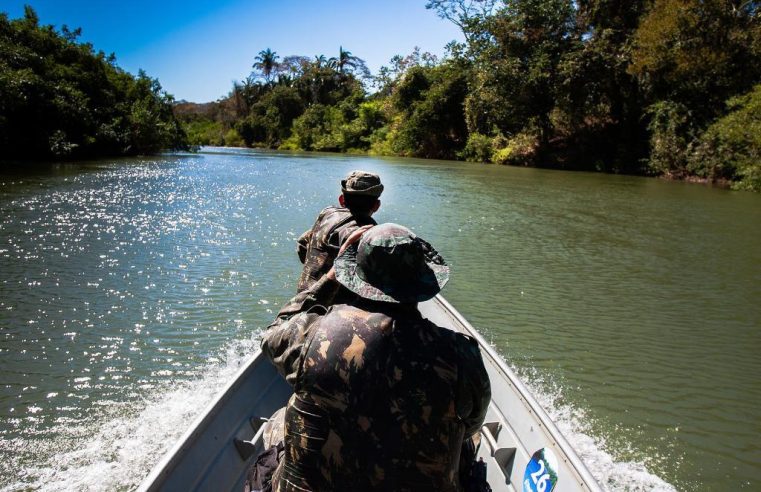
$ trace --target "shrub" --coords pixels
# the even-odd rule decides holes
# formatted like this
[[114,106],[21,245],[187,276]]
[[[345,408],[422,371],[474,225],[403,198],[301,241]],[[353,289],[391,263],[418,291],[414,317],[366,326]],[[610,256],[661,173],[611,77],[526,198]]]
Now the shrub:
[[338,129],[343,122],[342,114],[340,110],[334,106],[327,106],[316,104],[311,106],[293,122],[293,136],[298,147],[305,150],[312,150],[325,151],[341,149],[341,137]]
[[650,106],[647,111],[651,118],[648,128],[651,132],[650,141],[650,158],[648,164],[651,171],[655,174],[664,174],[676,177],[682,177],[686,175],[687,155],[687,144],[690,139],[690,115],[688,110],[684,105],[670,101],[660,101]]
[[729,113],[712,124],[701,136],[697,143],[695,152],[690,155],[689,170],[700,176],[715,181],[726,179],[734,182],[732,188],[753,191],[761,191],[761,83],[749,93],[739,97],[728,100]]
[[224,136],[224,145],[230,147],[241,147],[245,146],[245,142],[239,133],[232,127]]
[[499,139],[504,142],[504,146],[500,145],[494,152],[492,156],[492,161],[498,164],[521,165],[527,165],[533,162],[539,148],[539,135],[534,131],[529,130],[519,133],[512,138],[496,137],[495,140]]
[[458,157],[471,162],[491,162],[495,150],[493,146],[493,139],[486,135],[476,132],[469,134],[467,142],[463,150],[458,155]]
[[184,125],[185,132],[187,133],[190,145],[204,145],[221,146],[225,145],[225,133],[222,123],[204,119],[187,122]]

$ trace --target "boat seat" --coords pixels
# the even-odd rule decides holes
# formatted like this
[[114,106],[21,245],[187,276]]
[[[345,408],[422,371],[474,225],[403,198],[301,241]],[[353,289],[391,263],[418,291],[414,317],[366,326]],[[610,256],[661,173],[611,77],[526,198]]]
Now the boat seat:
[[513,447],[506,447],[498,444],[502,426],[500,422],[492,421],[484,423],[481,429],[482,442],[479,448],[478,457],[483,459],[487,464],[487,481],[491,484],[502,483],[510,485],[517,448]]
[[268,422],[269,418],[257,417],[252,417],[249,422],[255,434],[253,438],[249,441],[244,440],[237,438],[233,438],[233,443],[238,453],[244,462],[246,461],[261,448],[261,443],[256,442],[261,440],[262,435],[264,431],[264,424]]

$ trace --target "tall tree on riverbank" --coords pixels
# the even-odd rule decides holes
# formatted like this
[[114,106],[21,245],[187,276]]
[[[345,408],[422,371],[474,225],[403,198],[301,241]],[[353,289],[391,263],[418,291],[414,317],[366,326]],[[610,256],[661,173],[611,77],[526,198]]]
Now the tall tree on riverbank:
[[10,20],[5,13],[0,13],[0,158],[7,160],[52,159],[72,159],[111,155],[130,155],[152,153],[165,149],[186,147],[186,137],[172,110],[173,98],[163,91],[158,81],[141,72],[135,77],[117,67],[114,56],[94,51],[91,45],[76,42],[81,30],[70,30],[64,26],[59,33],[53,26],[41,26],[34,10],[27,6],[23,18]]
[[268,48],[261,51],[255,58],[255,62],[252,67],[257,70],[261,71],[264,78],[268,84],[271,80],[277,65],[277,60],[278,58],[277,53]]
[[597,170],[638,174],[643,172],[642,160],[647,154],[647,132],[642,110],[642,96],[637,79],[628,71],[632,56],[632,38],[647,3],[643,0],[579,0],[577,4],[575,29],[579,40],[573,50],[566,54],[561,65],[561,80],[559,94],[559,107],[564,117],[564,126],[558,135],[559,152],[564,154],[566,161],[577,167],[594,162]]
[[726,101],[733,96],[744,93],[761,81],[761,20],[759,16],[761,2],[722,0],[655,0],[649,10],[643,17],[633,39],[634,47],[630,72],[637,77],[647,100],[647,111],[650,117],[651,145],[650,165],[658,172],[680,176],[690,174],[687,164],[690,148],[700,133],[714,120],[726,111]]
[[476,140],[488,135],[502,141],[494,144],[507,148],[510,137],[519,135],[527,152],[523,154],[536,163],[547,161],[552,140],[556,135],[557,120],[552,116],[558,105],[562,88],[562,62],[571,50],[578,49],[579,37],[574,22],[574,9],[572,0],[508,0],[486,17],[472,19],[464,26],[469,33],[466,57],[472,60],[468,94],[464,103],[469,132]]

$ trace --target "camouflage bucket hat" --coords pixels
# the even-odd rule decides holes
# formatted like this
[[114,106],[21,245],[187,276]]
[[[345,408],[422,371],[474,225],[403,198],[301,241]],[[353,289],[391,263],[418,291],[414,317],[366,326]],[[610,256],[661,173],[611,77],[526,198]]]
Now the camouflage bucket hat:
[[409,303],[425,301],[435,296],[449,279],[449,268],[442,258],[430,244],[419,238],[407,228],[393,223],[386,223],[371,228],[362,237],[356,246],[350,246],[334,263],[337,281],[361,297],[373,300],[395,303]]
[[364,195],[376,197],[380,197],[384,187],[381,183],[380,178],[377,174],[367,172],[359,170],[354,170],[345,179],[341,180],[341,189],[344,194],[359,195]]

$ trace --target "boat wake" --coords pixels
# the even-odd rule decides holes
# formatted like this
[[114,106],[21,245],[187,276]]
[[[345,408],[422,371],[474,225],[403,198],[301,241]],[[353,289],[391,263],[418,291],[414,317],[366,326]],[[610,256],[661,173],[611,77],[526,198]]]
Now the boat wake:
[[[675,487],[648,470],[650,463],[633,461],[617,460],[610,452],[604,439],[594,436],[594,422],[586,416],[584,411],[563,401],[563,387],[555,381],[548,381],[536,370],[511,367],[517,373],[580,457],[594,477],[603,488],[612,492],[622,491],[675,492]],[[654,461],[664,458],[651,453],[649,461]]]
[[[85,425],[76,430],[52,429],[51,433],[70,436],[59,438],[54,446],[66,450],[54,454],[40,463],[21,467],[14,483],[1,488],[2,492],[29,490],[65,491],[131,490],[136,488],[157,462],[173,445],[247,360],[258,350],[258,341],[244,340],[230,343],[216,359],[200,370],[198,379],[169,384],[156,389],[152,396],[128,409],[97,425]],[[71,435],[89,434],[90,437],[71,439]]]
[[[46,456],[43,452],[39,464],[21,466],[13,482],[2,487],[2,492],[28,490],[75,491],[122,490],[134,489],[218,393],[258,348],[258,341],[251,339],[231,342],[215,360],[201,369],[197,379],[169,384],[157,389],[150,397],[96,424],[82,424],[78,428],[56,429],[50,431],[61,435],[55,447],[61,450]],[[594,437],[583,411],[562,402],[560,389],[542,380],[540,376],[529,371],[517,371],[602,486],[609,491],[675,491],[674,487],[648,471],[646,463],[615,460],[601,440]]]

